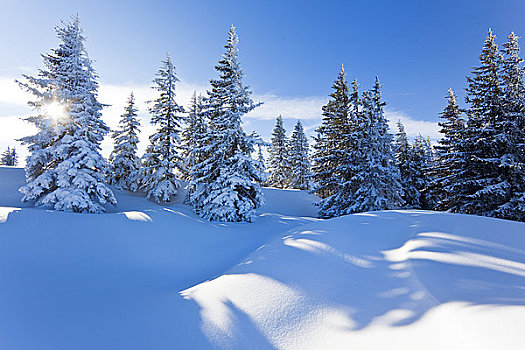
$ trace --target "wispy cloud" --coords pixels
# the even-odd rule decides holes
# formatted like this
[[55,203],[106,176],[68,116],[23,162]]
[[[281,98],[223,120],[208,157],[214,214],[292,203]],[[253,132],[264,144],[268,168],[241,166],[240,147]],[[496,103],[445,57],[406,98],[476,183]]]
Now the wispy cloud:
[[[321,125],[322,111],[322,107],[328,100],[323,97],[315,97],[285,98],[273,95],[263,95],[259,96],[254,96],[260,101],[265,102],[262,106],[247,114],[246,119],[258,119],[260,124],[269,124],[263,122],[271,120],[273,122],[278,115],[282,115],[284,119],[301,119],[305,125],[305,130],[310,136],[314,135],[316,129]],[[435,141],[439,140],[441,136],[437,122],[420,120],[411,117],[408,113],[397,110],[387,108],[385,111],[385,116],[389,121],[389,126],[392,133],[397,133],[397,120],[401,120],[409,137],[413,138],[421,135]]]
[[440,139],[442,136],[439,131],[440,129],[436,121],[435,122],[420,120],[415,119],[408,115],[408,114],[401,111],[386,109],[385,111],[385,115],[389,121],[389,126],[392,133],[396,133],[398,129],[397,126],[397,122],[400,120],[403,125],[408,136],[412,138],[416,137],[420,135],[424,137],[428,137],[434,142]]
[[292,97],[294,98],[281,97],[271,94],[267,94],[263,95],[254,95],[254,100],[262,102],[264,104],[246,115],[246,118],[250,119],[269,120],[275,120],[280,114],[284,118],[305,120],[320,119],[322,111],[321,107],[326,103],[327,99],[323,97]]

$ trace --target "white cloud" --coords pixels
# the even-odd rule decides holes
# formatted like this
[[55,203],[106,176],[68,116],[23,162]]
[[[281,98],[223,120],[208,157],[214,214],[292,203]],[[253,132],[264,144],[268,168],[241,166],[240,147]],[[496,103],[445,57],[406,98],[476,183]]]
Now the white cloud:
[[36,128],[23,120],[21,116],[4,116],[0,115],[0,152],[2,152],[8,147],[16,147],[19,158],[19,164],[23,165],[25,163],[25,159],[28,154],[26,147],[21,145],[21,143],[17,140],[21,138],[36,133]]
[[[129,95],[133,91],[136,102],[136,106],[139,110],[138,114],[141,122],[141,132],[139,135],[140,144],[139,145],[139,154],[143,153],[149,141],[149,136],[155,131],[155,127],[150,122],[150,117],[148,113],[149,106],[147,102],[156,98],[156,91],[149,86],[133,85],[134,84],[123,85],[101,84],[99,91],[99,101],[111,105],[103,109],[103,118],[107,125],[113,129],[117,128],[120,117],[124,110]],[[181,82],[176,86],[177,102],[187,108],[194,91],[201,93],[205,93],[205,87],[194,84]],[[105,156],[109,155],[113,147],[112,138],[107,136],[102,144],[102,152]]]
[[265,120],[274,120],[278,115],[282,115],[283,118],[291,118],[305,120],[316,119],[320,119],[322,112],[321,107],[326,103],[327,99],[323,97],[299,97],[291,98],[281,97],[270,94],[263,95],[254,95],[254,100],[262,102],[264,104],[246,115],[246,118]]
[[[304,97],[281,97],[271,94],[254,95],[253,100],[265,102],[246,116],[245,124],[248,132],[255,128],[262,136],[269,136],[274,125],[274,119],[281,114],[285,120],[292,120],[301,119],[308,134],[313,135],[315,130],[320,124],[322,113],[321,107],[326,103],[327,98],[318,96]],[[114,85],[101,83],[99,91],[99,101],[111,105],[103,109],[103,119],[112,130],[117,127],[120,116],[123,112],[130,92],[134,92],[143,130],[140,135],[139,153],[143,152],[149,142],[148,137],[154,132],[155,128],[150,122],[147,101],[155,99],[156,93],[150,86],[131,84]],[[33,126],[20,119],[32,113],[26,105],[31,96],[19,88],[13,78],[0,78],[0,105],[14,105],[26,112],[14,117],[11,112],[5,114],[0,108],[0,152],[8,146],[16,145],[20,152],[22,164],[27,152],[15,139],[32,134],[36,131]],[[399,111],[387,109],[385,113],[389,121],[389,125],[393,133],[397,132],[396,122],[401,120],[409,137],[415,137],[420,134],[437,141],[440,137],[438,123],[414,119],[407,114]],[[206,93],[207,86],[182,82],[177,85],[177,96],[179,103],[187,107],[194,90],[198,93]],[[102,153],[107,157],[112,150],[112,139],[108,135],[102,144]],[[290,133],[294,125],[289,125],[288,129]]]
[[391,132],[395,134],[398,130],[396,124],[400,119],[405,128],[405,131],[409,137],[413,138],[421,135],[426,138],[429,137],[434,142],[440,139],[442,136],[439,131],[440,129],[437,122],[426,121],[422,120],[418,120],[411,117],[405,113],[399,111],[387,109],[385,111],[385,115],[389,121],[389,125]]
[[16,83],[14,78],[0,78],[0,103],[11,104],[21,106],[26,106],[28,100],[30,99],[31,95],[20,88],[18,84]]
[[[27,154],[27,150],[16,140],[24,136],[33,134],[37,131],[32,125],[22,120],[22,118],[32,113],[26,102],[31,99],[31,95],[20,88],[13,78],[0,78],[0,153],[8,146],[16,146],[19,152],[22,165]],[[148,143],[148,137],[155,131],[155,127],[151,125],[147,102],[155,98],[155,92],[151,87],[133,84],[118,85],[101,83],[99,90],[99,101],[109,105],[103,109],[103,119],[110,128],[115,129],[124,110],[129,95],[133,90],[136,100],[142,125],[140,137],[139,153],[143,152]],[[177,87],[177,95],[179,103],[186,106],[189,102],[193,92],[204,93],[205,87],[193,84],[181,82]],[[2,105],[13,105],[18,107],[22,112],[17,116],[2,113]],[[108,135],[102,143],[102,153],[107,157],[112,149],[112,138]]]
[[[254,99],[265,103],[261,106],[245,116],[249,119],[268,120],[274,120],[278,115],[282,115],[286,119],[300,119],[308,122],[304,130],[312,135],[319,125],[322,117],[322,106],[327,103],[327,98],[314,96],[310,97],[286,98],[268,94],[259,96],[255,95]],[[435,141],[441,138],[439,131],[439,127],[436,122],[420,120],[415,119],[406,113],[399,111],[386,108],[385,115],[389,122],[389,126],[392,133],[397,133],[397,128],[396,124],[399,119],[404,124],[407,135],[412,138],[421,135]]]

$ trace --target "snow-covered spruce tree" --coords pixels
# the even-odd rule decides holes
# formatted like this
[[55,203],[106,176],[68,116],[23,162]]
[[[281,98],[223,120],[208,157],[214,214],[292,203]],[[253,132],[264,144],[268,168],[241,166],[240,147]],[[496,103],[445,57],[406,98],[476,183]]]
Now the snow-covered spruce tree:
[[426,164],[432,168],[433,168],[437,158],[437,153],[435,148],[432,144],[430,137],[427,136],[427,138],[423,140],[423,146],[425,153],[425,160]]
[[395,151],[396,165],[398,166],[400,173],[400,180],[403,187],[403,193],[404,206],[407,208],[412,208],[421,209],[421,195],[420,191],[422,186],[420,186],[419,181],[422,175],[421,162],[418,158],[414,147],[409,143],[403,124],[399,120],[397,124],[398,130],[395,141]]
[[468,82],[466,100],[469,105],[467,124],[460,145],[460,151],[464,160],[464,170],[454,187],[451,211],[488,216],[497,216],[499,208],[509,202],[512,196],[512,182],[509,176],[513,165],[508,162],[508,153],[510,139],[505,129],[506,121],[506,103],[504,99],[501,66],[503,59],[495,41],[495,37],[490,30],[480,55],[480,66],[473,69],[472,76],[467,78]]
[[507,140],[505,154],[503,157],[506,167],[506,176],[510,184],[509,195],[508,193],[509,200],[505,203],[496,209],[495,214],[498,217],[521,221],[525,221],[525,92],[523,60],[519,55],[519,46],[518,41],[519,37],[512,32],[508,37],[508,41],[504,43],[502,51],[504,55],[502,66],[503,95],[505,115],[502,128]]
[[12,150],[8,145],[8,147],[2,154],[0,158],[0,165],[11,166],[16,166],[18,163],[18,155],[16,152],[16,148],[13,147]]
[[356,176],[359,172],[363,157],[359,148],[361,143],[363,118],[362,107],[362,101],[359,95],[357,80],[352,81],[352,91],[349,95],[343,67],[333,87],[336,91],[331,96],[333,100],[323,107],[323,123],[318,130],[322,136],[316,139],[314,159],[314,177],[316,184],[314,191],[323,198],[318,204],[318,212],[320,216],[326,218],[350,214],[354,212],[353,208],[356,185],[359,186]]
[[2,154],[0,158],[0,165],[3,165],[10,166],[12,162],[11,157],[12,159],[12,152],[9,146],[7,148]]
[[20,140],[28,146],[30,154],[26,161],[26,175],[28,183],[19,190],[25,195],[22,200],[64,211],[99,213],[104,210],[102,204],[107,203],[116,204],[116,200],[110,188],[105,184],[104,171],[106,164],[100,153],[100,143],[109,130],[100,117],[103,106],[97,99],[98,84],[97,75],[87,54],[84,44],[85,39],[77,16],[56,29],[60,43],[58,48],[43,56],[45,68],[41,70],[38,77],[24,76],[28,82],[19,84],[35,96],[36,100],[28,103],[36,110],[36,115],[26,119],[37,127],[38,133]]
[[261,168],[264,175],[264,180],[259,181],[259,183],[261,186],[265,186],[269,185],[267,183],[268,175],[266,167],[266,161],[263,154],[262,149],[263,146],[260,144],[257,145],[258,149],[258,152],[257,159],[259,162]]
[[350,213],[400,208],[403,204],[403,193],[399,171],[395,164],[395,158],[393,150],[392,136],[388,131],[388,126],[382,109],[385,104],[382,100],[379,80],[378,77],[372,90],[365,92],[362,102],[363,108],[358,125],[357,134],[357,144],[354,163],[355,172],[349,181],[348,188],[354,191],[351,195],[352,200],[351,205],[344,211]]
[[156,132],[149,137],[150,142],[143,157],[141,186],[147,191],[147,199],[159,202],[170,202],[177,193],[177,189],[181,186],[180,181],[177,176],[182,174],[184,167],[184,160],[181,154],[180,140],[181,124],[184,118],[184,108],[176,103],[175,85],[178,80],[170,56],[167,54],[155,78],[153,87],[159,94],[158,98],[152,101],[153,105],[149,110],[152,116],[151,123],[157,126]]
[[333,91],[330,95],[330,100],[323,108],[323,120],[321,125],[317,130],[317,136],[315,140],[313,157],[312,176],[315,183],[313,192],[322,198],[318,205],[318,212],[320,217],[327,218],[346,214],[345,210],[351,202],[351,194],[347,188],[342,188],[352,173],[350,158],[354,147],[353,133],[355,132],[358,108],[360,103],[357,88],[358,83],[354,82],[354,93],[350,96],[345,74],[343,65],[332,87]]
[[191,99],[191,103],[188,114],[185,120],[186,125],[181,136],[182,152],[182,156],[184,160],[183,178],[187,180],[191,180],[191,170],[200,160],[199,154],[197,151],[203,146],[201,141],[206,137],[207,131],[207,127],[205,119],[205,108],[203,98],[200,94],[198,97],[195,91]]
[[262,145],[259,144],[258,147],[258,154],[257,158],[260,163],[261,163],[264,170],[266,171],[266,168],[265,163],[266,163],[262,150]]
[[420,192],[419,203],[419,209],[426,209],[424,210],[434,209],[436,205],[436,200],[431,195],[429,188],[433,178],[432,171],[435,165],[435,155],[429,138],[425,138],[420,135],[415,138],[412,148],[413,148],[413,161],[416,166],[416,171],[413,177],[413,181],[415,188]]
[[304,132],[302,124],[299,119],[296,124],[289,143],[290,175],[290,187],[296,189],[306,190],[310,189],[311,175],[309,156],[309,147],[307,138]]
[[270,187],[287,188],[290,183],[290,174],[291,168],[288,151],[289,146],[288,143],[289,142],[286,136],[286,131],[283,125],[282,115],[279,115],[276,120],[276,124],[272,134],[271,145],[269,149],[268,169],[269,175],[268,182]]
[[270,147],[271,144],[265,141],[254,131],[248,136],[253,140],[254,146],[256,146],[258,151],[257,152],[257,159],[258,163],[257,164],[262,175],[258,185],[264,186],[267,185],[268,179],[268,174],[266,170],[266,166],[265,161],[262,150],[262,147]]
[[11,154],[11,162],[12,166],[17,166],[18,164],[18,154],[15,147],[13,147]]
[[137,191],[139,187],[140,174],[139,173],[141,164],[140,159],[137,155],[137,146],[139,142],[138,136],[140,125],[137,114],[138,110],[135,106],[135,100],[132,92],[128,99],[125,111],[119,122],[119,129],[113,132],[114,147],[112,152],[109,157],[109,182],[117,188],[126,190]]
[[257,208],[263,203],[263,199],[259,184],[264,178],[259,162],[251,157],[255,142],[254,138],[246,135],[241,126],[241,117],[259,105],[253,103],[248,89],[242,82],[243,74],[238,61],[238,38],[233,24],[229,32],[228,42],[225,46],[226,50],[216,67],[220,75],[218,79],[210,81],[211,89],[208,93],[207,102],[209,110],[210,127],[209,136],[200,152],[207,156],[193,168],[188,195],[188,200],[193,206],[196,212],[203,217],[211,220],[226,221],[251,221]]
[[432,177],[432,181],[429,185],[427,192],[433,199],[437,203],[435,208],[439,210],[449,210],[454,206],[455,184],[459,182],[462,176],[465,166],[466,161],[460,149],[461,140],[464,134],[465,122],[461,115],[462,112],[457,103],[457,98],[452,89],[448,89],[447,105],[440,116],[443,120],[437,124],[441,127],[440,133],[444,136],[435,147],[436,151],[436,159],[430,172]]

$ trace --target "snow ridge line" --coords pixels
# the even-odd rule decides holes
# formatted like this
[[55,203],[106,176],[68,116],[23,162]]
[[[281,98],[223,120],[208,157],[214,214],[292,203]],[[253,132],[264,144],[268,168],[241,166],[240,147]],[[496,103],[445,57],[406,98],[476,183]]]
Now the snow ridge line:
[[[214,280],[222,276],[226,275],[230,271],[236,267],[241,266],[251,256],[258,251],[271,243],[275,241],[284,239],[288,235],[293,234],[293,232],[309,224],[313,221],[323,221],[323,219],[312,218],[308,217],[302,217],[288,216],[288,215],[284,217],[291,218],[298,220],[311,220],[311,221],[299,225],[274,235],[258,247],[252,251],[248,253],[241,258],[235,263],[229,267],[220,272],[215,274],[204,280],[195,284],[184,288],[183,290],[179,291],[179,294],[184,292],[202,283]],[[282,215],[277,213],[265,213],[265,215]]]

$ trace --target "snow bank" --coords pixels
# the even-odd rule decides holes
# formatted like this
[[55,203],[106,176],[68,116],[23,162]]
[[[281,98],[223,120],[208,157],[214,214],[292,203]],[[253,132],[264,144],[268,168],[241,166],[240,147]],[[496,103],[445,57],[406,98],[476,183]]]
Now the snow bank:
[[479,217],[419,211],[394,211],[360,214],[329,220],[313,219],[315,197],[301,191],[264,189],[267,202],[254,223],[216,223],[203,220],[180,202],[165,207],[144,200],[143,195],[117,191],[118,206],[101,215],[64,213],[24,207],[16,190],[24,181],[22,169],[0,167],[0,349],[14,350],[37,349],[204,349],[209,348],[232,349],[523,349],[525,337],[525,224]]

